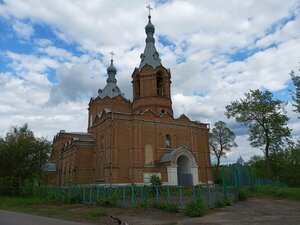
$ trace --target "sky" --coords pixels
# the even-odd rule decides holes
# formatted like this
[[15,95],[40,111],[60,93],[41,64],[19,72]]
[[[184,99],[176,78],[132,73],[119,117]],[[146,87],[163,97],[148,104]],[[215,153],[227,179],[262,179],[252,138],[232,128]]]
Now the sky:
[[111,51],[115,51],[114,64],[118,70],[117,75],[118,85],[128,99],[132,99],[131,75],[135,67],[139,67],[140,55],[144,51],[146,34],[144,28],[147,23],[148,10],[145,6],[150,3],[153,8],[151,15],[155,29],[156,48],[160,55],[163,65],[171,70],[173,111],[175,119],[185,113],[190,119],[212,124],[221,119],[236,133],[237,148],[232,149],[224,163],[235,162],[240,154],[245,161],[255,154],[262,154],[262,150],[250,148],[248,140],[248,129],[238,124],[232,119],[227,119],[224,113],[226,104],[244,97],[249,90],[259,89],[272,91],[275,98],[288,102],[287,111],[290,118],[289,126],[292,130],[292,135],[297,138],[300,134],[300,123],[297,114],[293,112],[290,93],[293,88],[289,74],[291,70],[298,71],[300,67],[300,0],[250,0],[244,1],[230,0],[226,1],[218,0],[203,1],[195,0],[152,1],[134,0],[129,1],[115,0],[53,0],[49,1],[35,0],[0,0],[0,137],[4,135],[13,126],[21,126],[26,122],[35,134],[51,140],[56,133],[63,129],[69,132],[86,132],[88,120],[87,111],[89,99],[96,96],[98,89],[105,86],[107,77],[106,69],[109,65]]

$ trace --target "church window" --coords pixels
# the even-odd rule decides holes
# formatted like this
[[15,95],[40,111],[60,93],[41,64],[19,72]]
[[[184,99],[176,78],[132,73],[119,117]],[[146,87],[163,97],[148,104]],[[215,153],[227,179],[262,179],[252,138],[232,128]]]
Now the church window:
[[101,136],[100,139],[100,151],[103,151],[104,149],[104,136]]
[[157,73],[157,78],[156,76],[157,80],[156,78],[157,84],[157,95],[159,96],[163,96],[165,95],[164,86],[164,79],[161,73]]
[[168,133],[165,138],[166,149],[167,148],[171,148],[171,137]]
[[140,95],[140,82],[139,77],[136,82],[136,91],[135,91],[136,93],[136,97],[139,97]]
[[104,179],[104,169],[103,160],[104,159],[100,158],[99,163],[99,179]]

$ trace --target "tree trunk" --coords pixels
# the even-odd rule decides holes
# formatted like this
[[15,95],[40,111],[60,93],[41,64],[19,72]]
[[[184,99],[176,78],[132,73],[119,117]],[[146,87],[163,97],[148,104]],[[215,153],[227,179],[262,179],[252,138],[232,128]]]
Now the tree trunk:
[[271,178],[272,171],[270,159],[269,155],[269,151],[270,143],[268,139],[265,147],[265,154],[266,162],[267,170],[267,174],[268,178]]

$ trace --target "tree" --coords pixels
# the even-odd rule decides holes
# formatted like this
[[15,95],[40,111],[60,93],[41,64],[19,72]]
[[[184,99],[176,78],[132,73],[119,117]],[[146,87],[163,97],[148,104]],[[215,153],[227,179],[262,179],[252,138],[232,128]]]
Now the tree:
[[226,153],[230,151],[232,147],[237,147],[237,145],[235,142],[235,137],[236,137],[235,133],[228,128],[226,123],[222,121],[218,121],[213,125],[215,126],[209,134],[209,144],[211,152],[212,153],[216,156],[217,161],[216,170],[216,175],[218,175],[219,165],[220,167],[220,161],[221,157],[226,157]]
[[6,134],[5,138],[0,138],[0,194],[18,195],[20,192],[22,186],[27,182],[35,182],[39,183],[41,179],[42,172],[42,168],[48,159],[49,154],[50,150],[50,142],[43,138],[38,138],[34,136],[33,132],[28,129],[28,125],[26,124],[20,128],[16,127],[12,128],[11,131]]
[[231,104],[226,106],[226,114],[228,118],[233,117],[240,123],[249,127],[250,134],[248,139],[252,147],[261,147],[265,155],[267,166],[267,170],[269,175],[271,174],[270,153],[276,153],[276,150],[285,145],[290,139],[290,129],[286,126],[289,119],[286,115],[285,106],[287,104],[279,100],[274,100],[272,93],[268,91],[250,90],[250,93],[245,93],[245,99],[241,99],[238,101],[231,102]]
[[300,75],[296,75],[294,71],[290,71],[292,72],[290,73],[292,81],[295,87],[295,91],[292,94],[292,98],[294,102],[293,105],[294,106],[297,108],[293,111],[300,113]]

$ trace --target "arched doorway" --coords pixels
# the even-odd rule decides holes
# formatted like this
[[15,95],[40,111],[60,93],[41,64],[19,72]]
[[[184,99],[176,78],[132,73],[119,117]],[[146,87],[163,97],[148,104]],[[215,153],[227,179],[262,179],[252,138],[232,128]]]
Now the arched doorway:
[[191,163],[189,158],[185,155],[180,155],[177,159],[177,163],[178,167],[177,169],[178,185],[185,185],[183,186],[189,185],[193,185],[193,176],[191,170]]
[[172,151],[161,156],[161,160],[158,162],[163,164],[168,163],[167,169],[168,183],[170,185],[185,185],[183,186],[197,185],[199,184],[198,167],[196,160],[193,154],[189,149],[184,146],[180,146],[179,148],[172,150]]

